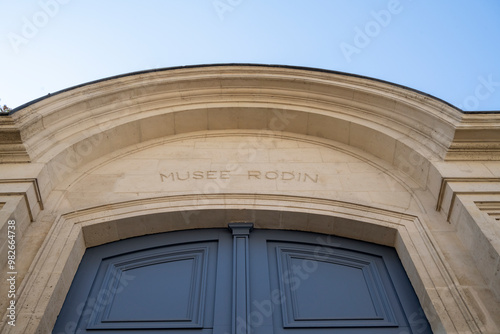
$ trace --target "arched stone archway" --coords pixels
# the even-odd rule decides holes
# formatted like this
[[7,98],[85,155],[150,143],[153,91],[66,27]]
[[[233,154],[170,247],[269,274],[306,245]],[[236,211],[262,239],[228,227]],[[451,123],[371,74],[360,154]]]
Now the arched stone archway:
[[[496,166],[498,143],[498,115],[467,115],[440,100],[404,87],[362,77],[299,68],[233,65],[183,68],[131,74],[76,87],[22,107],[0,120],[0,135],[5,139],[0,150],[1,171],[0,216],[16,221],[21,255],[17,305],[18,325],[15,329],[4,322],[1,328],[7,333],[22,329],[25,333],[50,332],[85,248],[140,235],[198,228],[224,227],[231,221],[253,221],[258,228],[306,231],[346,237],[395,247],[435,332],[493,332],[498,326],[494,311],[500,289],[495,281],[499,255],[495,239],[479,231],[496,231],[477,211],[494,203],[498,192],[493,189],[500,179]],[[481,195],[483,206],[476,206],[468,196]],[[464,212],[475,214],[474,219],[462,219]]]
[[[32,319],[31,324],[37,324],[39,331],[49,331],[62,304],[66,292],[86,248],[126,238],[149,234],[190,229],[225,227],[230,221],[253,220],[257,228],[282,229],[322,233],[346,237],[390,246],[395,248],[432,325],[434,331],[449,330],[458,324],[452,322],[459,319],[456,314],[449,314],[451,310],[459,311],[465,306],[458,300],[443,301],[435,295],[458,295],[458,290],[454,285],[438,289],[439,282],[452,280],[440,258],[441,254],[434,246],[432,237],[417,217],[391,211],[381,210],[374,212],[373,208],[335,201],[317,201],[313,205],[310,198],[270,195],[249,196],[245,194],[207,196],[205,206],[193,205],[191,196],[183,196],[116,204],[66,214],[57,221],[50,241],[46,242],[40,252],[41,257],[34,271],[30,288],[20,302],[26,305],[36,305],[37,313],[43,314],[43,323]],[[461,316],[464,325],[467,321],[467,312]]]

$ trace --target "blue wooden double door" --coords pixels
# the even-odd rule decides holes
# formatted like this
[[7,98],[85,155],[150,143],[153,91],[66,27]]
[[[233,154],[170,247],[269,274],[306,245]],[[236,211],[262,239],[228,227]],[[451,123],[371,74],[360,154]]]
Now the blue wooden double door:
[[430,327],[394,249],[378,245],[338,237],[302,232],[271,230],[253,230],[250,223],[233,223],[226,229],[210,229],[182,231],[134,238],[87,249],[58,318],[53,333],[92,333],[96,334],[133,333],[233,334],[360,333],[431,333]]

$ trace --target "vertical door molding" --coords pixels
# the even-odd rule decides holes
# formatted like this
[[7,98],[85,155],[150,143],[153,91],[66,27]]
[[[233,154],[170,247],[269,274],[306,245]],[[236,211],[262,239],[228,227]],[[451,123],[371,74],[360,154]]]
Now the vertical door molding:
[[233,284],[232,289],[233,293],[232,304],[232,334],[248,334],[249,332],[247,317],[250,309],[249,300],[249,258],[248,241],[249,235],[253,227],[253,223],[229,223],[228,226],[232,232],[233,238]]

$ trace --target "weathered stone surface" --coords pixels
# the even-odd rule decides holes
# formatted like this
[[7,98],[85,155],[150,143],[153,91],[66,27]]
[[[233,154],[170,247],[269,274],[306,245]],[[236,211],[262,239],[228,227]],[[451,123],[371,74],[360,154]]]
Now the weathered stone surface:
[[[500,307],[500,228],[494,212],[500,203],[499,115],[464,115],[449,105],[407,89],[374,80],[333,73],[278,67],[240,66],[211,66],[138,74],[103,81],[51,96],[0,120],[0,212],[0,254],[6,254],[8,227],[14,220],[17,227],[16,327],[10,326],[5,313],[0,322],[1,333],[50,333],[85,248],[135,236],[187,229],[225,227],[232,221],[253,221],[256,228],[301,230],[337,235],[395,247],[435,333],[500,333],[498,314]],[[5,310],[10,301],[7,292],[7,259],[0,259],[0,309]]]

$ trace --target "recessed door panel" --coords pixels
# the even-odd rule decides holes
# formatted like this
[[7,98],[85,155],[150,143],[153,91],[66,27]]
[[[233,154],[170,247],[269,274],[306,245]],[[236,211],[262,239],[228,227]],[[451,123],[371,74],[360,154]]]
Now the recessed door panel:
[[214,325],[227,331],[230,327],[230,315],[224,316],[228,311],[219,305],[230,305],[230,296],[220,295],[216,301],[217,285],[229,285],[230,267],[219,266],[219,261],[228,262],[225,256],[218,254],[222,250],[228,251],[231,247],[230,238],[225,230],[207,230],[202,233],[176,232],[130,239],[88,249],[82,261],[55,327],[53,333],[145,333],[152,333],[212,333]]
[[[214,266],[215,256],[211,256],[211,252],[216,252],[215,243],[196,244],[196,248],[191,245],[166,246],[158,249],[137,252],[132,256],[128,254],[103,260],[98,273],[104,274],[98,276],[92,289],[90,295],[97,298],[96,305],[88,305],[84,312],[88,309],[91,314],[87,329],[115,329],[120,328],[124,329],[165,328],[203,328],[203,314],[207,290],[206,285],[209,273],[207,269],[210,255]],[[216,271],[212,270],[209,274],[214,275]],[[211,277],[211,281],[215,282],[215,277]]]
[[315,246],[293,243],[269,243],[269,250],[275,250],[276,254],[279,289],[286,298],[286,302],[282,304],[283,320],[283,327],[288,328],[321,327],[347,327],[398,326],[386,292],[381,281],[388,275],[379,272],[379,267],[383,268],[380,257],[352,251],[338,250],[333,254],[314,250]]
[[319,333],[378,333],[382,334],[421,333],[432,333],[429,325],[424,316],[414,292],[394,249],[359,241],[310,233],[286,231],[262,231],[256,230],[250,236],[251,245],[257,245],[266,251],[255,251],[250,268],[262,268],[261,263],[268,262],[268,268],[251,273],[254,277],[251,287],[253,299],[248,323],[251,331],[265,333]]

